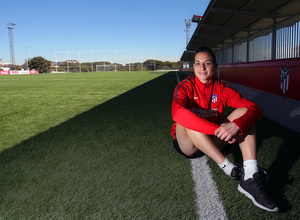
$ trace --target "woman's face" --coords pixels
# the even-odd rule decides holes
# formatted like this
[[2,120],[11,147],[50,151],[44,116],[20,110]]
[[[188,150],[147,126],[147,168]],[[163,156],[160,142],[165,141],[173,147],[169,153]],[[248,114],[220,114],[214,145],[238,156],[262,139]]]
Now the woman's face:
[[193,65],[195,74],[202,83],[209,83],[213,76],[213,74],[217,72],[217,64],[213,64],[213,62],[212,58],[208,52],[198,52],[195,56],[195,62]]

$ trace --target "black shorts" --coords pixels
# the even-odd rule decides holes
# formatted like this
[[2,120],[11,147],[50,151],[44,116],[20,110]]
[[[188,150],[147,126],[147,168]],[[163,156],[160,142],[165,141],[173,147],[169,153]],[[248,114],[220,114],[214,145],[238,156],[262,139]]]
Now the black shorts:
[[202,151],[199,150],[199,151],[190,156],[187,155],[182,152],[179,146],[177,139],[173,139],[173,143],[174,147],[177,151],[179,153],[189,159],[192,159],[199,158],[205,155]]

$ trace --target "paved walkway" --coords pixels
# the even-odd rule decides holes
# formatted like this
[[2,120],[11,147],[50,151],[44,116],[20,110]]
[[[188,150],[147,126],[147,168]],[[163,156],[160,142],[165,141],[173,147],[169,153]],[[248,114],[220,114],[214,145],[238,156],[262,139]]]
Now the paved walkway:
[[300,135],[300,101],[279,96],[259,90],[244,86],[228,82],[227,81],[228,85],[237,90],[247,98],[252,101],[253,101],[263,110],[264,116],[276,122],[289,129],[294,131]]

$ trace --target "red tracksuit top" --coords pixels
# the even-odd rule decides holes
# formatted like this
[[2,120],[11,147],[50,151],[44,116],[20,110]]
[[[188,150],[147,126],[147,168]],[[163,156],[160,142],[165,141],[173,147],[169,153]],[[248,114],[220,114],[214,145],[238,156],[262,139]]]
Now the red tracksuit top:
[[213,136],[215,131],[219,126],[225,107],[228,106],[235,108],[244,107],[248,108],[247,112],[239,118],[233,121],[240,129],[240,134],[242,134],[249,130],[260,118],[262,115],[262,111],[255,103],[248,100],[238,92],[230,87],[221,80],[214,79],[209,83],[206,84],[201,82],[196,76],[189,76],[177,85],[174,92],[172,106],[172,117],[175,122],[171,129],[171,134],[175,140],[175,134],[176,124],[178,123],[187,128],[193,130]]

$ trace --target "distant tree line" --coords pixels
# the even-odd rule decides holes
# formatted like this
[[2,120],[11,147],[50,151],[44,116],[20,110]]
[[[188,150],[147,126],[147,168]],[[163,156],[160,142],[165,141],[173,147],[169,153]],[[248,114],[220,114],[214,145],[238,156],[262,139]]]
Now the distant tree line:
[[[155,60],[153,59],[146,60],[145,62],[141,63],[135,62],[137,63],[131,63],[123,65],[124,64],[105,62],[107,61],[92,62],[94,63],[88,62],[81,63],[75,62],[62,62],[57,66],[53,66],[51,61],[46,60],[42,57],[34,57],[28,61],[29,69],[33,69],[38,70],[39,73],[48,73],[57,71],[60,72],[94,72],[97,70],[96,66],[115,66],[117,69],[117,71],[144,71],[167,70],[171,70],[178,69],[182,67],[183,63],[182,61],[175,62]],[[113,67],[112,69],[111,71],[113,71]]]
[[171,70],[178,69],[182,67],[183,63],[182,61],[174,62],[167,61],[151,60],[146,60],[145,62],[141,63],[138,62],[134,63],[130,63],[125,65],[117,63],[103,62],[105,61],[89,63],[91,62],[77,63],[70,63],[66,62],[60,63],[57,69],[58,72],[67,72],[65,71],[74,72],[94,72],[98,69],[96,67],[101,65],[102,66],[111,66],[109,65],[117,66],[117,71],[145,71],[166,70]]

